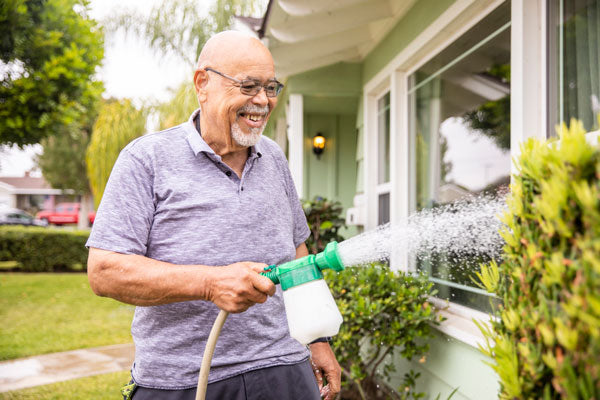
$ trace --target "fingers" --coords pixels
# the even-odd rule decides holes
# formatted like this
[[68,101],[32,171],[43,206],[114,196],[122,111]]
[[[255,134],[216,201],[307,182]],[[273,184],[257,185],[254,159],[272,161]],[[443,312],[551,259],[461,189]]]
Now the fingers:
[[[328,343],[315,343],[310,346],[312,367],[318,382],[321,394],[326,400],[333,400],[341,390],[341,368],[335,357],[333,351]],[[327,385],[323,386],[323,372],[327,381]],[[320,377],[321,381],[319,382],[318,374]]]
[[327,398],[334,399],[341,390],[341,370],[337,368],[333,368],[326,371],[326,375],[329,389],[330,389],[329,395],[331,396]]
[[240,262],[223,267],[217,268],[215,279],[213,279],[210,300],[214,302],[219,308],[232,313],[236,313],[243,312],[256,303],[265,303],[268,297],[275,293],[275,286],[270,279],[260,275],[258,272],[262,272],[267,265],[266,264],[247,262]]
[[[264,294],[269,296],[273,296],[275,294],[276,288],[273,282],[269,278],[257,274],[257,275],[253,277],[253,285],[255,289]],[[265,300],[266,302],[266,297]]]
[[[314,374],[317,381],[319,390],[322,391],[323,387],[323,376],[319,367],[311,360],[312,369]],[[323,393],[321,393],[321,396],[323,396]]]

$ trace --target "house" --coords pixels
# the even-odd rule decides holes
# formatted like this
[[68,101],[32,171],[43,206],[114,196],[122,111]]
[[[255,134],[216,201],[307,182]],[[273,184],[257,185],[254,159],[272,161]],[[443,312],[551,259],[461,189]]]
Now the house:
[[41,209],[52,209],[56,203],[72,197],[68,197],[68,193],[62,190],[53,188],[45,181],[43,177],[33,177],[27,171],[23,177],[0,177],[0,206],[6,206],[34,212]]
[[[545,139],[555,135],[554,125],[577,117],[589,132],[597,131],[600,108],[600,49],[599,0],[564,1],[558,0],[271,0],[258,31],[256,22],[246,24],[267,44],[274,56],[278,78],[286,85],[270,120],[267,134],[274,138],[287,153],[292,174],[301,197],[323,196],[341,201],[347,211],[347,220],[357,231],[370,230],[383,223],[397,224],[410,214],[424,208],[484,190],[504,190],[514,168],[510,159],[519,155],[519,144],[531,137]],[[434,302],[450,304],[444,312],[447,319],[439,329],[426,362],[409,365],[422,374],[419,388],[444,399],[454,388],[459,387],[455,399],[497,399],[498,379],[484,363],[476,345],[483,339],[471,320],[486,320],[487,296],[469,281],[443,275],[431,277],[442,294]],[[420,268],[401,254],[392,256],[391,266],[402,269]],[[312,151],[312,138],[320,133],[326,140],[324,151],[318,158]],[[438,272],[452,266],[437,267]]]

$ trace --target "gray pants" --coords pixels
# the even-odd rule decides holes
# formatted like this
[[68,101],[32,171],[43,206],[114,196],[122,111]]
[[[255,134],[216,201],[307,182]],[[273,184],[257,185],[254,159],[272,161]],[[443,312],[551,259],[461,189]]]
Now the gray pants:
[[[209,384],[207,390],[206,400],[320,400],[320,396],[317,383],[308,360],[297,364],[271,367],[251,371],[220,381]],[[195,400],[196,388],[181,390],[165,390],[146,388],[140,386],[134,391],[133,400]]]

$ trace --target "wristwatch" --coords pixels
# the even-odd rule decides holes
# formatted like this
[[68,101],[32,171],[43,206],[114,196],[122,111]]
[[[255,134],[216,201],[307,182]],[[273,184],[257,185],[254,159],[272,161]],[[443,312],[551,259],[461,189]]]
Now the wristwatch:
[[325,342],[330,343],[332,341],[332,337],[321,337],[319,338],[318,338],[309,343],[309,345],[311,344]]

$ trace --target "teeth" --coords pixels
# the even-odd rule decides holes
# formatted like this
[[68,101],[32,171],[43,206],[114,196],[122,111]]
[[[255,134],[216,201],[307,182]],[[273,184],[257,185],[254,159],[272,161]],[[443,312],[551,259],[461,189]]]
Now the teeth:
[[254,122],[258,121],[262,119],[261,116],[255,115],[248,115],[247,118]]

